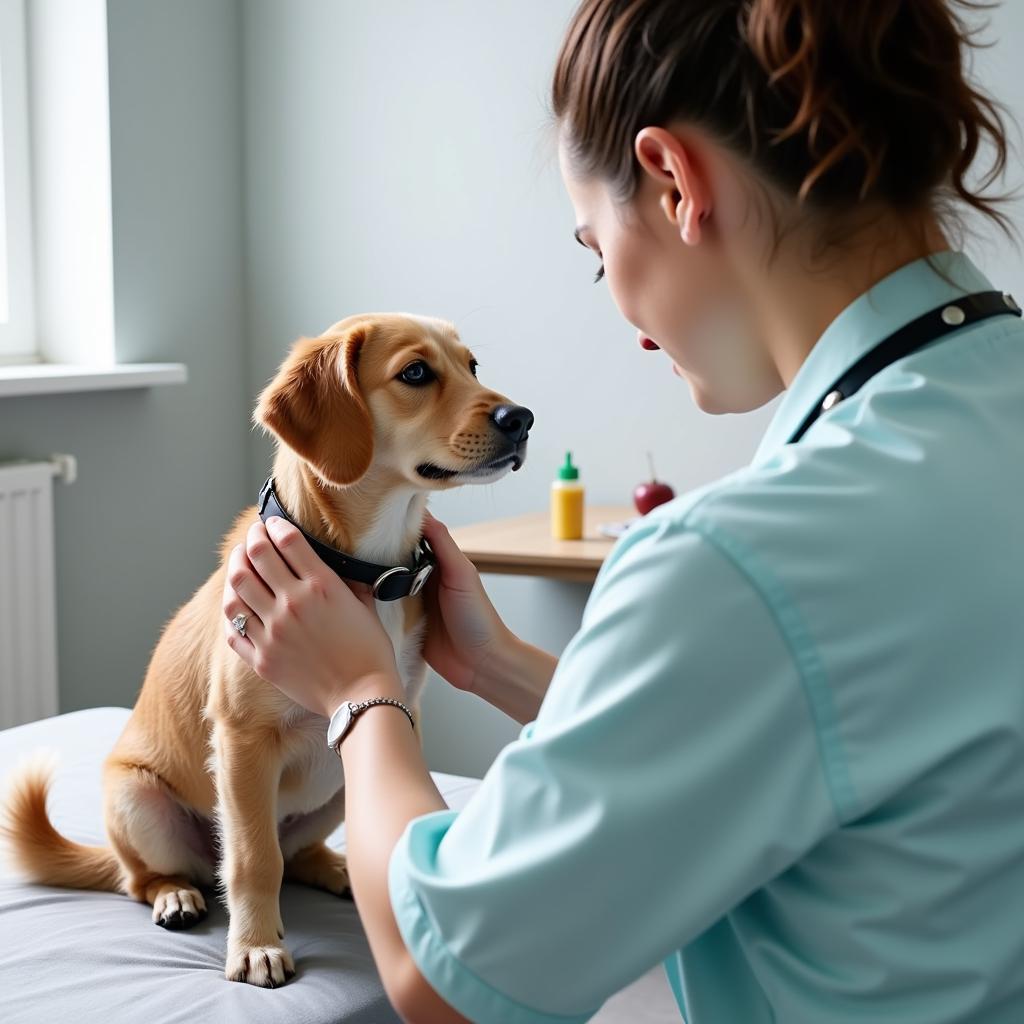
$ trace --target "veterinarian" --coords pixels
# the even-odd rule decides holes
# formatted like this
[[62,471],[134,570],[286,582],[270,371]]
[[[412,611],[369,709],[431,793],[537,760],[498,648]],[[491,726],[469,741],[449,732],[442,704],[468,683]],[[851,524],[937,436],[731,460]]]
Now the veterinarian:
[[[705,411],[741,413],[785,392],[751,466],[649,514],[617,544],[597,580],[579,631],[558,661],[512,635],[489,602],[476,572],[438,521],[425,523],[440,566],[430,586],[426,659],[441,676],[525,723],[459,814],[443,806],[402,708],[376,704],[358,716],[338,747],[346,778],[348,862],[355,897],[388,995],[407,1022],[585,1022],[607,997],[662,960],[689,1024],[876,1022],[993,1024],[1024,1019],[1024,331],[1013,300],[957,250],[958,209],[1000,220],[989,190],[1007,154],[1000,112],[965,77],[969,39],[958,8],[940,0],[872,4],[829,0],[585,0],[570,24],[552,87],[563,171],[581,242],[595,253],[615,301],[645,349],[662,351]],[[403,700],[392,650],[369,599],[335,579],[295,530],[278,520],[249,534],[275,544],[268,557],[232,556],[250,574],[225,606],[252,610],[247,638],[225,626],[234,650],[293,700],[329,718],[345,701]]]

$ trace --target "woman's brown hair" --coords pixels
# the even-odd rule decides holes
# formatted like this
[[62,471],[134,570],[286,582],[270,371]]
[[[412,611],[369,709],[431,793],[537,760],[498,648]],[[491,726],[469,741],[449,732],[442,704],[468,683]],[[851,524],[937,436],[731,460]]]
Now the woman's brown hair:
[[[954,198],[1008,226],[987,191],[1006,168],[1008,144],[1000,107],[969,81],[964,62],[976,41],[964,15],[992,5],[959,0],[584,0],[573,16],[557,60],[552,93],[554,113],[577,171],[606,180],[621,201],[632,197],[641,176],[632,141],[642,127],[682,121],[700,125],[745,158],[773,185],[811,209],[846,214],[864,202],[906,212],[935,208]],[[991,163],[976,185],[968,173],[987,140]]]

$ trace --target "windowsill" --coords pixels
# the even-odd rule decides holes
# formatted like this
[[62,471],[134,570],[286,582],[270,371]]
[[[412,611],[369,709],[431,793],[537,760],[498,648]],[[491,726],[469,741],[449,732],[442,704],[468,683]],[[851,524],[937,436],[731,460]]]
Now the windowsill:
[[0,398],[35,395],[128,389],[183,383],[187,381],[187,367],[180,363],[141,363],[104,366],[93,366],[51,363],[36,363],[21,365],[0,365]]

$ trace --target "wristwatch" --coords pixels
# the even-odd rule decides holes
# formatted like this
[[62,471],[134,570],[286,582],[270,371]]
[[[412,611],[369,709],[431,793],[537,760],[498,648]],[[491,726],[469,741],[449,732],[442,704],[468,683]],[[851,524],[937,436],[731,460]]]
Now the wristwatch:
[[409,708],[402,702],[392,698],[379,697],[369,699],[358,703],[349,701],[343,702],[331,717],[327,734],[327,743],[330,748],[337,751],[340,744],[350,730],[358,716],[370,707],[379,706],[393,706],[405,713],[409,720],[411,726],[415,728],[413,716]]

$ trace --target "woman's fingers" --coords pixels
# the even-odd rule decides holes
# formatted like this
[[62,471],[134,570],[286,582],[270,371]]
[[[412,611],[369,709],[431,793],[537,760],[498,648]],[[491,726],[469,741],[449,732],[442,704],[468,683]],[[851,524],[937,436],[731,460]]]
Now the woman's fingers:
[[251,641],[234,631],[229,623],[225,628],[225,637],[228,645],[250,668],[254,670],[255,649]]
[[282,555],[264,523],[258,520],[251,525],[246,535],[246,552],[249,561],[265,585],[273,595],[280,595],[293,584],[299,574],[292,571],[290,565]]
[[358,599],[367,607],[371,609],[376,615],[376,600],[373,596],[372,589],[369,585],[357,582],[348,581],[348,588],[354,595]]
[[242,636],[235,627],[234,620],[240,615],[245,617],[244,634],[243,639],[251,640],[259,640],[264,629],[264,624],[258,615],[227,586],[223,606],[225,620],[232,630]]
[[455,542],[445,525],[428,512],[424,514],[423,527],[424,535],[437,556],[444,580],[445,585],[461,588],[467,588],[473,585],[478,578],[477,571]]
[[301,579],[309,579],[318,575],[323,569],[323,564],[300,531],[292,524],[278,517],[271,517],[266,524],[267,532],[281,558],[295,576]]
[[[263,630],[262,622],[248,604],[241,599],[226,579],[224,589],[222,607],[225,616],[224,623],[225,637],[229,646],[251,667],[255,656],[253,636]],[[245,616],[244,635],[238,630],[233,621],[239,615]]]
[[238,545],[231,552],[226,569],[226,583],[256,614],[265,619],[272,613],[274,606],[274,595],[254,567],[244,546]]
[[425,511],[422,525],[424,535],[436,550],[447,545],[454,546],[454,542],[445,524],[436,518],[429,511]]

